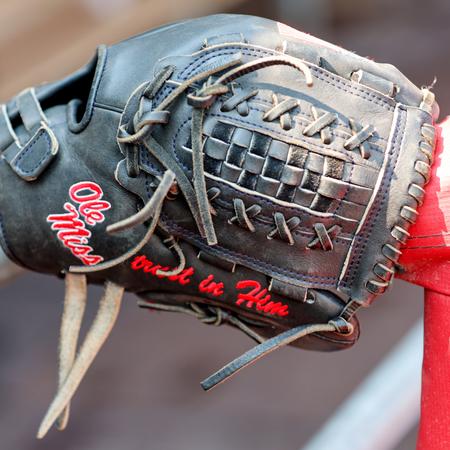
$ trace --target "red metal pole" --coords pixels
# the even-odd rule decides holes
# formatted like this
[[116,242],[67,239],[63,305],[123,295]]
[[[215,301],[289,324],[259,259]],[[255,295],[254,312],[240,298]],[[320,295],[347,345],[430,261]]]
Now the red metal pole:
[[425,320],[424,355],[422,375],[421,417],[417,450],[450,450],[450,296],[426,290],[425,301]]
[[425,331],[422,382],[421,417],[417,450],[450,450],[450,444],[450,116],[445,121],[438,126],[437,147],[430,181],[426,188],[425,202],[419,210],[419,220],[411,229],[411,235],[404,249],[400,263],[406,271],[398,276],[402,279],[426,287],[425,297],[424,324]]

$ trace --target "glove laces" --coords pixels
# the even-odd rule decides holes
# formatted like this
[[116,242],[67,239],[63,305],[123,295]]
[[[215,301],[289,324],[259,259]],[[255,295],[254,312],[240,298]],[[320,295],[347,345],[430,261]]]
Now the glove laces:
[[[70,402],[84,376],[112,329],[119,313],[124,288],[108,281],[94,321],[77,355],[76,350],[80,328],[87,298],[86,287],[87,283],[86,274],[109,269],[123,263],[143,248],[152,237],[158,226],[167,232],[160,218],[165,199],[178,190],[182,192],[202,237],[212,246],[218,243],[212,217],[214,212],[208,198],[203,161],[203,127],[205,112],[221,96],[230,92],[233,96],[223,104],[225,110],[237,107],[238,111],[245,112],[248,108],[246,101],[257,94],[253,91],[234,95],[233,81],[245,75],[270,66],[289,66],[302,73],[308,87],[313,84],[312,73],[308,66],[298,59],[283,55],[264,57],[243,64],[239,54],[191,77],[174,88],[172,92],[152,110],[152,102],[157,92],[167,83],[175,70],[171,67],[166,67],[159,72],[143,93],[138,110],[130,123],[119,128],[118,142],[127,146],[127,169],[130,176],[135,176],[139,172],[138,145],[144,145],[150,154],[158,160],[165,169],[158,186],[149,200],[139,212],[107,227],[107,233],[118,233],[149,221],[145,234],[140,241],[122,255],[94,266],[71,266],[66,276],[66,293],[59,345],[59,382],[58,391],[45,416],[38,431],[38,438],[42,438],[56,420],[60,430],[67,425]],[[140,306],[188,313],[207,323],[218,325],[224,320],[239,328],[256,340],[259,344],[202,382],[202,387],[207,391],[259,358],[310,333],[323,332],[352,332],[352,326],[343,318],[324,324],[302,325],[266,340],[249,326],[254,324],[239,319],[217,307],[202,308],[193,304],[182,307],[146,302]],[[156,126],[168,123],[171,114],[170,106],[190,89],[186,100],[192,108],[191,139],[192,143],[192,181],[181,166],[155,139],[152,132]],[[279,102],[275,99],[273,108],[266,112],[263,120],[279,119],[283,128],[289,129],[290,123],[288,112],[298,105],[290,101]],[[178,274],[185,268],[185,257],[175,238],[171,237],[165,241],[179,256],[179,265],[171,271],[158,271],[158,276],[172,276]],[[280,233],[288,242],[290,230],[298,223],[284,223],[280,217],[273,235]]]
[[[203,140],[202,133],[205,111],[222,95],[232,91],[232,82],[242,76],[269,66],[282,65],[293,67],[304,75],[308,87],[313,84],[312,72],[305,63],[289,56],[281,55],[261,58],[242,64],[234,58],[210,69],[195,75],[178,86],[154,109],[146,112],[146,108],[158,91],[169,79],[173,73],[173,68],[164,68],[156,76],[154,81],[147,87],[141,100],[140,107],[133,119],[134,133],[130,134],[124,125],[119,129],[118,143],[134,146],[143,144],[151,155],[157,159],[166,170],[155,192],[141,211],[106,228],[108,233],[116,233],[141,224],[151,219],[147,231],[139,243],[119,257],[93,266],[70,266],[70,273],[89,273],[108,269],[122,263],[142,249],[152,236],[159,221],[163,203],[175,183],[183,194],[195,221],[200,234],[210,246],[217,244],[217,238],[212,218],[212,209],[207,191],[203,161]],[[156,140],[151,134],[155,126],[168,123],[170,116],[170,106],[190,88],[194,88],[201,80],[206,80],[199,89],[187,94],[187,103],[193,107],[191,129],[192,151],[192,182],[187,176],[184,169]],[[281,116],[294,106],[289,104],[271,113],[274,117]],[[213,82],[211,76],[226,71]]]

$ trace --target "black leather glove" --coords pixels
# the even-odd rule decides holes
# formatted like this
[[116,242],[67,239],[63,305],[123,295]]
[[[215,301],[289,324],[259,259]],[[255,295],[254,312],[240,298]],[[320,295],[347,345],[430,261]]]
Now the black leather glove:
[[[64,80],[23,91],[2,108],[0,119],[0,180],[1,244],[9,258],[28,269],[66,277],[67,291],[61,331],[59,389],[39,432],[41,438],[58,417],[60,429],[67,423],[69,401],[116,319],[124,289],[139,294],[141,307],[188,313],[209,324],[228,323],[249,335],[260,344],[202,383],[207,390],[250,362],[285,344],[318,350],[336,350],[352,346],[360,335],[355,310],[367,305],[390,285],[409,225],[415,221],[432,159],[437,108],[430,90],[417,88],[392,66],[379,64],[269,20],[249,16],[219,15],[167,25],[110,47],[100,47],[94,59],[84,68]],[[105,283],[105,294],[91,329],[76,358],[77,338],[86,300],[86,282]]]

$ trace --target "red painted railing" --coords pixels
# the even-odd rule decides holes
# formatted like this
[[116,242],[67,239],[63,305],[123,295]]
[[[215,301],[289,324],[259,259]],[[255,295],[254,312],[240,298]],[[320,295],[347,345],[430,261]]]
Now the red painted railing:
[[404,249],[400,264],[406,268],[406,272],[398,276],[403,279],[425,288],[425,336],[422,380],[421,418],[417,450],[450,450],[450,116],[438,126],[437,149],[431,177],[426,189],[425,203],[419,209],[420,214],[417,222],[410,230],[411,235]]

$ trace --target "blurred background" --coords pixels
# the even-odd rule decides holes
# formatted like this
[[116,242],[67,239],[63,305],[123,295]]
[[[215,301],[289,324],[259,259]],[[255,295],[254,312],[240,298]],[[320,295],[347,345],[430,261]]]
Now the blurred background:
[[[254,344],[246,337],[232,329],[207,327],[188,317],[138,310],[135,298],[128,297],[113,333],[85,378],[73,402],[72,416],[66,433],[53,431],[41,442],[33,437],[54,393],[56,384],[56,349],[63,295],[63,282],[52,278],[30,274],[19,277],[1,291],[0,308],[0,450],[7,450],[107,450],[137,449],[166,450],[271,450],[300,449],[348,394],[367,376],[387,352],[422,314],[422,290],[398,281],[392,290],[370,309],[361,313],[362,336],[355,348],[336,354],[318,354],[286,348],[262,360],[213,392],[204,394],[199,385],[201,379]],[[261,15],[278,20],[381,62],[393,62],[418,85],[429,85],[437,75],[436,93],[443,113],[449,110],[450,96],[448,45],[450,38],[450,2],[446,0],[256,0],[0,0],[0,103],[27,86],[61,77],[87,62],[99,43],[111,43],[166,22],[218,12],[236,12]],[[399,445],[397,450],[414,449],[416,434],[414,429]],[[93,288],[87,322],[92,318],[100,290]],[[350,434],[348,448],[352,449]]]

